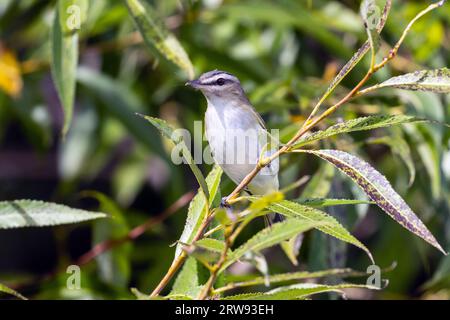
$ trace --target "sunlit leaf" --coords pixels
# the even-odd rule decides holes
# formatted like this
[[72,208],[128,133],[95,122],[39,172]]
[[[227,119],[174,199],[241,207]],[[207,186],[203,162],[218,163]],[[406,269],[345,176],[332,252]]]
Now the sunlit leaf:
[[99,212],[92,212],[84,210],[71,208],[63,205],[32,200],[16,200],[12,201],[4,201],[0,202],[0,229],[4,229],[26,227],[37,227],[57,225],[81,222],[101,218],[107,217],[106,214]]
[[[175,259],[179,256],[183,249],[183,244],[191,244],[194,238],[196,233],[199,229],[202,222],[205,218],[208,213],[209,209],[207,205],[207,202],[203,194],[199,191],[196,195],[192,200],[189,206],[188,212],[185,225],[182,234],[179,239],[180,243],[176,246]],[[222,174],[222,169],[218,166],[214,166],[210,173],[208,175],[206,179],[206,183],[210,192],[210,196],[212,200],[218,191],[218,186],[220,182]]]
[[368,39],[371,47],[372,55],[372,67],[374,64],[375,60],[375,55],[379,48],[380,44],[380,37],[378,32],[377,27],[379,23],[380,15],[380,9],[376,4],[375,0],[364,0],[361,4],[361,10],[360,8],[362,18],[364,22],[364,26],[368,35]]
[[413,73],[409,73],[391,78],[377,85],[373,86],[361,91],[365,93],[379,89],[388,87],[416,91],[427,91],[437,93],[450,93],[450,70],[446,68],[441,69],[417,71]]
[[342,151],[334,150],[319,150],[317,151],[305,151],[316,155],[331,163],[357,183],[368,196],[372,200],[391,217],[405,228],[423,239],[445,254],[446,253],[431,233],[400,196],[395,191],[391,186],[387,179],[366,162],[352,155]]
[[324,221],[316,221],[300,219],[294,219],[296,220],[285,221],[274,224],[262,230],[255,235],[241,246],[234,250],[232,254],[228,255],[227,260],[219,271],[221,272],[238,260],[248,251],[259,251],[277,244],[291,237],[315,227],[326,225],[328,223]]
[[344,295],[342,289],[355,288],[359,288],[375,290],[379,290],[379,288],[372,286],[367,285],[351,284],[347,283],[335,285],[326,285],[310,283],[305,283],[303,284],[298,284],[282,287],[263,293],[254,293],[231,296],[224,298],[227,300],[290,300],[301,299],[309,296],[315,294],[327,292],[336,292]]
[[324,130],[317,131],[309,135],[302,138],[294,145],[294,149],[315,141],[320,140],[340,134],[358,131],[362,131],[408,123],[426,122],[428,120],[412,116],[402,115],[383,115],[379,116],[375,116],[361,117],[336,124]]
[[199,277],[198,263],[193,257],[189,257],[184,264],[179,274],[176,279],[172,289],[169,295],[185,295],[192,298],[196,298],[200,292],[202,287],[201,288]]
[[187,54],[175,36],[166,30],[163,23],[159,22],[153,9],[143,1],[139,0],[126,0],[129,11],[135,23],[145,42],[152,53],[169,61],[185,71],[190,79],[194,78],[194,68]]
[[22,295],[18,292],[0,283],[0,292],[2,292],[7,294],[12,295],[22,300],[28,300],[27,298]]
[[216,289],[215,292],[222,292],[242,287],[255,286],[263,284],[268,280],[271,286],[278,283],[294,281],[310,279],[315,279],[329,277],[333,276],[337,276],[341,278],[352,277],[367,277],[368,273],[364,272],[353,270],[349,268],[344,268],[342,269],[329,269],[320,271],[310,272],[306,271],[292,272],[280,274],[270,275],[267,280],[266,277],[256,277],[246,281],[234,282],[229,282],[226,286]]
[[309,199],[300,199],[296,201],[298,203],[306,206],[317,207],[324,207],[342,205],[347,205],[368,204],[372,204],[375,202],[361,200],[345,199],[320,198],[311,198]]
[[[354,245],[364,250],[373,262],[373,258],[369,250],[358,240],[349,233],[335,218],[320,210],[287,200],[283,200],[269,205],[268,209],[275,212],[291,218],[298,218],[313,222],[323,222],[326,224],[316,226],[315,228],[327,234]],[[289,222],[294,221],[290,219]]]

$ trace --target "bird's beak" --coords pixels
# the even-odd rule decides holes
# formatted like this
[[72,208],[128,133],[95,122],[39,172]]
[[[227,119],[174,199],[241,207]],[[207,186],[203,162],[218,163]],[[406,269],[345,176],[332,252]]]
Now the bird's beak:
[[192,80],[185,83],[186,86],[191,86],[192,88],[199,89],[201,85],[200,81],[198,80]]

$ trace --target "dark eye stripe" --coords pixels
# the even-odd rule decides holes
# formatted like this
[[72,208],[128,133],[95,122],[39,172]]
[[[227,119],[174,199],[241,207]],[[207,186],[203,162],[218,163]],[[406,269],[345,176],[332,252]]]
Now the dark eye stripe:
[[[218,85],[217,82],[218,79],[214,79],[216,80],[205,82],[203,82],[202,85]],[[232,80],[223,78],[220,78],[223,80],[223,84],[225,84],[231,82],[232,82]]]

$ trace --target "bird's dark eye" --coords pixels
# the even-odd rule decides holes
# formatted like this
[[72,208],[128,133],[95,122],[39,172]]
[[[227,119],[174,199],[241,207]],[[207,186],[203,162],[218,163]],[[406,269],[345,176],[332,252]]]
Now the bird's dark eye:
[[225,80],[223,78],[219,78],[218,80],[217,78],[216,84],[220,86],[224,85],[225,84]]

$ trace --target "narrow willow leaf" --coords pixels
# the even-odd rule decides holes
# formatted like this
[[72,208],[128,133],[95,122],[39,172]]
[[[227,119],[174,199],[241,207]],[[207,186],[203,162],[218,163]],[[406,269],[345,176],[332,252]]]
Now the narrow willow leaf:
[[379,23],[380,14],[380,10],[377,6],[375,0],[364,0],[361,4],[360,12],[364,22],[364,26],[368,35],[368,39],[371,47],[372,55],[372,60],[379,48],[380,44],[380,37],[378,32],[377,27]]
[[24,300],[28,300],[27,298],[22,295],[18,292],[0,283],[0,292],[1,292],[12,295],[20,299]]
[[[199,229],[202,222],[206,217],[208,213],[209,209],[207,203],[203,194],[198,193],[192,200],[189,206],[188,213],[185,226],[182,234],[179,240],[181,242],[177,245],[175,255],[175,259],[179,256],[183,249],[184,244],[191,244],[196,234]],[[218,191],[218,187],[222,174],[222,169],[216,164],[206,178],[206,183],[210,191],[210,198],[213,199]]]
[[358,271],[348,268],[341,269],[331,269],[313,272],[303,271],[271,275],[266,280],[266,277],[256,277],[250,280],[238,282],[229,282],[226,286],[219,288],[215,289],[216,294],[217,293],[223,292],[237,288],[261,285],[264,284],[268,280],[271,286],[272,285],[279,283],[302,280],[311,279],[316,279],[328,277],[333,276],[338,276],[339,278],[354,277],[367,277],[367,272]]
[[62,133],[64,137],[69,129],[72,118],[74,105],[76,81],[76,72],[78,60],[78,30],[75,25],[73,29],[69,30],[70,22],[60,18],[60,16],[66,16],[69,7],[74,4],[78,3],[78,1],[73,1],[59,0],[56,10],[52,28],[51,43],[52,50],[51,69],[53,80],[55,84],[61,104],[64,110],[64,123]]
[[426,122],[426,119],[418,118],[413,116],[399,115],[384,115],[382,116],[375,116],[361,117],[336,124],[324,130],[317,131],[308,136],[302,138],[292,147],[295,149],[315,141],[324,139],[333,136],[344,133],[359,131],[369,130],[403,124],[410,123]]
[[208,238],[204,238],[199,240],[193,245],[218,253],[222,253],[225,247],[225,245],[224,241],[216,240],[218,239]]
[[[325,222],[325,224],[314,227],[322,232],[323,232],[336,238],[354,245],[365,251],[373,263],[373,258],[369,250],[358,240],[349,233],[335,218],[320,210],[287,200],[284,200],[279,202],[270,204],[267,209],[291,218],[297,218],[313,222]],[[289,222],[294,220],[290,219]]]
[[163,23],[159,22],[153,9],[143,1],[139,0],[126,0],[127,6],[136,26],[148,47],[152,52],[154,54],[165,59],[185,71],[190,79],[194,79],[194,68],[187,54],[182,46],[173,34],[172,34],[165,28]]
[[304,151],[316,155],[331,163],[357,183],[368,196],[383,210],[396,221],[408,230],[420,237],[432,245],[445,254],[447,254],[442,248],[431,233],[400,196],[395,191],[385,177],[382,175],[366,162],[352,155],[342,151],[334,150],[319,150],[317,151]]
[[93,212],[72,208],[62,205],[40,201],[30,200],[15,200],[13,201],[4,201],[0,202],[0,229],[27,227],[37,227],[57,225],[81,222],[101,218],[107,217],[106,214],[99,212]]
[[[364,43],[346,64],[342,68],[337,75],[333,80],[322,97],[320,99],[318,103],[319,106],[334,90],[339,84],[346,76],[361,60],[367,53],[371,47],[369,40]],[[384,27],[391,8],[392,2],[391,0],[387,0],[382,13],[381,18],[378,25],[376,29],[379,34]]]
[[328,223],[324,221],[316,221],[301,219],[294,219],[296,220],[285,221],[275,224],[264,229],[259,232],[246,242],[236,249],[228,256],[226,261],[219,271],[220,272],[224,271],[229,266],[241,258],[247,251],[259,251],[269,247],[273,246],[298,234],[306,231],[312,228],[326,225]]
[[253,293],[240,295],[230,296],[223,299],[226,300],[292,300],[305,298],[311,295],[320,293],[329,292],[335,292],[343,294],[342,289],[357,288],[369,289],[374,290],[379,290],[379,288],[373,286],[365,285],[353,284],[347,283],[335,285],[327,285],[308,283],[300,284],[282,287],[263,293]]
[[184,264],[174,283],[173,287],[169,295],[185,295],[193,299],[197,297],[200,292],[201,288],[199,277],[198,263],[195,258],[189,257]]
[[197,165],[196,165],[191,153],[185,143],[182,136],[177,134],[174,129],[167,124],[167,122],[161,119],[143,115],[142,117],[147,120],[162,133],[162,135],[169,139],[182,151],[182,155],[185,160],[194,174],[206,198],[209,202],[211,200],[207,185],[204,177]]
[[368,204],[374,204],[374,202],[362,200],[344,199],[319,198],[312,198],[310,199],[300,199],[296,201],[298,203],[306,206],[317,207],[324,207],[340,205],[347,205]]
[[437,93],[450,93],[450,70],[446,68],[441,69],[417,71],[413,73],[409,73],[391,78],[377,85],[368,88],[361,91],[361,93],[367,93],[382,88],[389,87],[407,90],[418,91],[427,91]]

